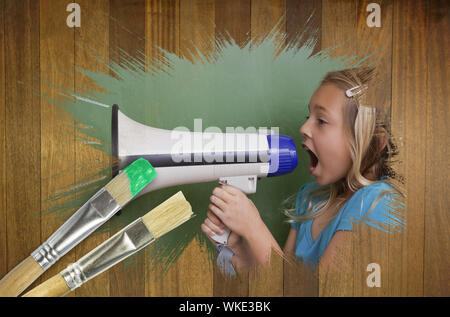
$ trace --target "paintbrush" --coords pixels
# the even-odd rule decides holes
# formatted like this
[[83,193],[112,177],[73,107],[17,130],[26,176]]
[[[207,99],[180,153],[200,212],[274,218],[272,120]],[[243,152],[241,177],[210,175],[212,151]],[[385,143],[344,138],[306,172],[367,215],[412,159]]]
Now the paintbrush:
[[118,175],[102,188],[79,209],[56,231],[38,248],[6,275],[0,282],[0,296],[17,296],[21,293],[47,269],[104,223],[123,207],[156,177],[156,172],[152,165],[145,159],[140,158],[127,167]]
[[114,265],[128,257],[136,253],[163,235],[177,227],[191,218],[193,214],[192,209],[189,203],[180,190],[178,193],[174,195],[140,218],[139,218],[127,226],[77,261],[62,271],[30,291],[23,296],[26,297],[50,297],[63,296],[72,291],[99,274],[107,270]]

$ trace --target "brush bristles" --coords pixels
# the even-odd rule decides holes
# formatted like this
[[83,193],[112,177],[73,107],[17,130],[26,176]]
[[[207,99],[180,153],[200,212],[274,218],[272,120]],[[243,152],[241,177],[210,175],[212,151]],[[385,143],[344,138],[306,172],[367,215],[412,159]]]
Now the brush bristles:
[[105,188],[121,207],[128,203],[132,197],[130,187],[130,183],[128,178],[126,172],[122,172],[111,180],[105,187]]
[[153,209],[141,218],[154,237],[156,239],[179,226],[191,218],[193,214],[191,206],[184,196],[180,190],[179,192],[174,195]]

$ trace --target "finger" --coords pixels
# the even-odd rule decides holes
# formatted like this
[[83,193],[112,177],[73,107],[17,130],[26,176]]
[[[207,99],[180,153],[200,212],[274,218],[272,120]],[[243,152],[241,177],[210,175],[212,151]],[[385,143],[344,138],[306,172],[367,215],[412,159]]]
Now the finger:
[[216,234],[220,235],[224,233],[222,229],[213,223],[207,218],[206,218],[204,222],[205,225]]
[[223,222],[224,212],[218,208],[218,207],[213,204],[209,204],[208,208],[214,215],[218,217],[221,222]]
[[214,244],[216,244],[216,241],[215,241],[210,237],[214,235],[214,232],[209,229],[205,224],[202,224],[201,227],[202,230],[210,241]]
[[210,198],[211,203],[215,205],[223,211],[226,208],[227,204],[220,198],[215,195],[211,195]]
[[226,202],[229,202],[233,199],[233,195],[231,194],[222,187],[220,186],[224,186],[226,185],[221,185],[218,187],[217,187],[213,190],[212,194],[215,196],[216,196]]
[[227,185],[222,184],[221,186],[222,186],[221,188],[229,194],[233,196],[238,195],[242,193],[242,191],[233,186]]
[[208,217],[210,221],[220,228],[223,228],[224,226],[223,222],[213,213],[210,211],[208,211],[207,214],[207,219]]
[[207,227],[205,223],[202,223],[201,226],[201,230],[208,236],[210,236],[214,234],[214,233],[208,226]]

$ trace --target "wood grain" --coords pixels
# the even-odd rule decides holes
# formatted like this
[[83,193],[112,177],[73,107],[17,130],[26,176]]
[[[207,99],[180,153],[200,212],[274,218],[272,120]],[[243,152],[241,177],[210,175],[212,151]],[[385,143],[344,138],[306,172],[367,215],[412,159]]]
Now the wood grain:
[[307,40],[313,39],[315,43],[312,56],[320,51],[321,43],[322,5],[321,1],[309,0],[286,0],[286,40],[288,47],[300,48],[305,45]]
[[337,251],[330,262],[325,264],[321,261],[317,267],[319,279],[319,297],[347,297],[354,296],[354,281],[353,274],[354,262],[353,260],[356,255],[354,254],[355,245],[358,241],[358,233],[352,232],[347,235],[346,236],[345,240],[341,246],[337,247]]
[[125,57],[121,55],[120,50],[123,50],[132,57],[137,57],[141,58],[141,54],[145,53],[145,20],[146,0],[132,0],[130,1],[110,0],[110,26],[109,28],[110,48],[109,52],[111,61],[121,64],[123,62]]
[[[109,48],[110,60],[115,62],[120,65],[123,61],[123,57],[118,54],[119,47],[132,57],[137,58],[142,58],[141,54],[145,52],[145,18],[146,0],[120,1],[114,0],[110,2],[110,14],[111,18],[109,28]],[[124,270],[123,265],[116,265],[109,270],[111,292],[111,296],[145,296],[145,285],[144,278],[145,274],[144,263],[138,260],[132,270]],[[107,44],[104,49],[108,49]]]
[[[317,41],[314,47],[312,54],[319,52],[321,48],[322,26],[322,3],[319,1],[303,0],[299,1],[295,0],[286,0],[286,46],[293,48],[300,48],[305,44],[308,39],[314,39]],[[302,262],[298,260],[285,260],[283,270],[283,280],[284,278],[283,292],[284,296],[304,296],[313,297],[318,296],[318,278],[317,274],[313,272]],[[311,19],[309,23],[307,19]]]
[[286,5],[285,0],[261,0],[257,1],[252,1],[251,6],[251,33],[252,43],[257,44],[259,43],[269,36],[273,30],[276,34],[275,39],[280,45],[285,44],[283,34],[286,29],[286,19],[285,21]]
[[[180,2],[180,37],[179,54],[192,60],[193,57],[198,57],[197,53],[187,52],[195,46],[201,54],[207,58],[214,53],[214,47],[215,31],[214,24],[215,4],[213,0],[184,0]],[[204,246],[201,246],[197,238],[195,238],[184,251],[176,263],[179,278],[178,285],[179,294],[183,296],[213,296],[213,267],[209,260],[209,258]]]
[[192,61],[200,59],[197,50],[208,60],[211,60],[211,56],[214,52],[215,40],[215,27],[214,23],[215,9],[215,0],[184,0],[180,2],[180,42],[179,51],[181,56],[185,57]]
[[255,272],[251,272],[249,275],[249,297],[279,297],[283,296],[283,259],[281,255],[274,251],[271,252],[270,260],[267,267],[258,267]]
[[[199,55],[192,54],[194,44],[203,55],[213,52],[214,26],[214,3],[210,1],[147,1],[146,32],[146,53],[149,64],[153,58],[158,58],[158,47],[191,60]],[[146,289],[146,295],[151,296],[212,296],[212,266],[206,254],[196,238],[184,250],[182,254],[162,276],[160,273],[162,268],[156,268],[149,276]],[[150,250],[146,250],[148,256]]]
[[[251,1],[247,0],[235,0],[231,1],[215,0],[215,36],[217,41],[233,41],[241,47],[245,46],[250,39],[251,27],[250,23],[251,11]],[[225,276],[220,271],[216,263],[214,263],[214,296],[235,296],[237,297],[249,295],[248,282],[248,273],[243,273],[238,277]]]
[[179,54],[180,28],[180,5],[179,0],[147,0],[146,3],[145,30],[145,54],[148,59],[146,63],[151,63],[152,58],[157,58],[160,52],[159,52],[158,47],[172,53]]
[[319,287],[318,272],[313,271],[302,261],[295,257],[292,259],[285,259],[283,263],[283,296],[290,297],[317,297],[319,294]]
[[357,48],[356,52],[359,56],[363,57],[371,55],[364,65],[370,65],[376,68],[377,76],[371,84],[372,89],[367,92],[367,104],[375,106],[384,110],[389,116],[391,109],[391,91],[392,87],[391,83],[392,63],[392,46],[393,0],[385,0],[376,2],[380,5],[381,23],[381,27],[367,27],[367,19],[369,12],[365,10],[371,1],[367,0],[360,0],[358,4],[357,13]]
[[241,47],[244,47],[250,39],[251,33],[250,25],[251,1],[249,0],[215,0],[215,26],[216,24],[215,32],[216,40],[219,40],[223,39],[229,41],[232,39],[235,43]]
[[[147,0],[146,5],[145,30],[146,34],[145,49],[146,60],[147,64],[151,65],[160,58],[164,58],[158,48],[161,48],[171,53],[180,55],[180,2],[177,0],[163,1],[165,0]],[[146,285],[145,292],[146,296],[184,296],[179,288],[181,283],[178,282],[179,278],[179,271],[181,268],[177,261],[171,265],[170,269],[159,267],[151,267],[146,268]],[[150,245],[145,251],[145,259],[150,258],[151,250],[156,245]],[[168,269],[164,273],[162,269]]]
[[[349,56],[353,55],[357,48],[357,34],[356,30],[357,24],[357,15],[358,1],[354,0],[342,1],[334,1],[324,0],[322,3],[322,37],[321,48],[324,49],[337,46],[330,54],[332,57]],[[328,268],[323,269],[319,266],[319,296],[354,296],[353,279],[353,274],[354,244],[357,241],[352,234],[347,245],[342,248],[341,258],[344,263],[337,273]]]
[[[375,53],[374,57],[369,59],[366,63],[366,65],[373,62],[376,68],[377,76],[370,84],[370,88],[364,99],[364,104],[382,109],[389,114],[391,104],[392,34],[392,15],[393,9],[392,0],[376,2],[380,5],[381,13],[381,28],[375,27],[369,28],[366,23],[368,14],[366,10],[367,6],[371,1],[364,0],[358,2],[357,21],[357,52],[360,57],[368,56]],[[389,288],[388,278],[389,274],[389,255],[387,246],[389,243],[389,234],[371,226],[363,225],[356,225],[355,235],[357,235],[353,251],[355,255],[353,264],[354,280],[354,296],[387,296]],[[381,287],[368,287],[366,281],[368,275],[367,266],[371,263],[376,263],[380,265],[381,269]]]
[[[66,26],[66,15],[61,13],[66,11],[67,1],[42,0],[40,4],[40,48],[39,52],[40,62],[40,94],[46,98],[41,98],[41,149],[40,153],[41,157],[41,242],[47,240],[69,217],[75,210],[68,212],[58,209],[54,212],[49,212],[52,208],[56,208],[63,202],[51,199],[59,190],[74,183],[75,179],[75,132],[73,120],[55,103],[62,102],[61,94],[62,90],[74,91],[74,30]],[[46,271],[31,287],[38,285],[65,268],[67,264],[75,261],[75,252],[70,252]]]
[[448,141],[450,137],[448,125],[450,119],[448,109],[450,62],[449,54],[450,46],[448,34],[450,14],[450,6],[448,1],[434,1],[429,4],[427,34],[427,61],[428,71],[427,76],[428,80],[427,95],[427,125],[425,185],[425,206],[424,211],[425,219],[424,226],[425,230],[424,253],[424,296],[450,296],[450,262],[449,258],[450,250],[450,239],[448,211],[450,206],[448,184],[449,169],[448,158]]
[[11,270],[0,280],[0,297],[15,297],[19,295],[34,281],[43,273],[42,267],[35,261],[33,257],[29,256],[26,258]]
[[40,245],[41,238],[40,221],[40,120],[40,97],[35,93],[40,91],[39,80],[39,1],[5,1],[4,21],[5,25],[5,95],[6,115],[5,119],[6,159],[6,185],[7,249],[7,267],[9,271],[17,264],[30,255],[32,251]]
[[404,234],[393,233],[389,245],[389,274],[390,296],[423,296],[423,268],[425,177],[424,178],[426,149],[426,125],[427,101],[426,95],[427,83],[427,52],[425,44],[428,34],[426,33],[427,1],[394,1],[393,28],[392,85],[392,129],[395,135],[405,137],[404,141],[405,145],[401,148],[399,159],[403,162],[398,171],[406,177],[406,189],[408,197],[406,203],[406,214],[407,230]]
[[23,297],[61,297],[69,293],[70,290],[62,276],[58,273],[43,283],[34,288],[24,295]]
[[243,272],[236,276],[230,276],[222,274],[217,264],[216,259],[214,259],[213,270],[214,270],[213,283],[213,292],[214,296],[219,297],[244,297],[249,296],[249,274]]
[[6,193],[7,195],[6,186],[6,106],[5,102],[6,90],[6,76],[5,69],[6,71],[5,60],[6,62],[5,53],[5,25],[4,20],[5,4],[5,0],[0,0],[0,88],[0,156],[0,276],[4,276],[7,272],[7,225],[6,218],[7,214],[6,203]]
[[[75,66],[92,71],[98,71],[107,72],[107,68],[95,59],[96,56],[103,62],[108,61],[109,55],[109,0],[82,0],[77,2],[82,9],[82,26],[75,31]],[[76,168],[75,180],[79,181],[107,166],[110,166],[110,159],[106,154],[87,145],[78,140],[75,144]],[[74,291],[76,296],[111,296],[109,274],[101,274]],[[95,233],[88,237],[80,244],[75,248],[76,258],[78,260],[97,246],[109,238],[110,234],[106,233],[101,234]],[[89,89],[96,89],[93,83],[77,71],[75,74],[75,93]],[[77,130],[76,135],[81,137],[81,132]],[[91,53],[95,50],[95,56]]]
[[[311,22],[320,29],[314,52],[338,45],[332,56],[364,55],[380,48],[373,60],[379,58],[376,64],[380,79],[376,93],[368,95],[368,101],[390,110],[394,137],[403,144],[396,170],[406,177],[407,195],[407,232],[393,233],[387,239],[384,233],[359,226],[342,257],[351,259],[351,270],[334,272],[319,269],[318,277],[298,267],[279,264],[270,278],[245,280],[239,284],[222,280],[213,271],[213,264],[195,239],[163,278],[153,274],[142,284],[146,269],[140,266],[133,272],[125,272],[119,267],[88,282],[74,293],[79,296],[245,296],[250,295],[267,296],[448,296],[449,238],[447,180],[448,176],[447,147],[443,146],[448,137],[448,76],[449,66],[447,34],[449,17],[447,1],[378,1],[381,7],[381,28],[369,28],[365,25],[367,0],[320,1],[298,0],[231,0],[187,0],[77,1],[82,9],[82,27],[74,30],[65,25],[67,2],[50,0],[0,0],[0,277],[24,259],[52,233],[62,219],[47,213],[47,198],[61,187],[76,181],[98,169],[92,162],[98,158],[109,165],[109,159],[94,150],[74,141],[66,127],[70,122],[63,113],[39,95],[56,97],[57,89],[51,88],[48,82],[60,87],[81,91],[89,87],[90,82],[79,74],[74,75],[73,64],[90,69],[102,68],[90,54],[75,45],[74,41],[94,48],[105,61],[121,59],[114,49],[120,47],[132,55],[139,49],[150,57],[155,55],[155,44],[192,60],[190,41],[204,53],[214,52],[214,39],[226,29],[241,47],[248,38],[262,39],[286,12],[286,21],[281,20],[281,29],[286,31],[285,44],[293,43],[304,28],[304,21],[314,9],[318,13]],[[107,238],[108,234],[90,238],[62,259],[46,276],[73,260],[80,257]],[[367,263],[381,264],[382,288],[368,288],[365,284]]]
[[[252,43],[258,43],[269,35],[271,31],[275,31],[275,42],[281,47],[285,47],[286,18],[285,20],[286,5],[284,0],[270,1],[261,0],[263,1],[252,1],[251,8],[251,35]],[[249,296],[283,296],[283,260],[278,256],[273,256],[269,267],[264,270],[260,270],[255,274],[249,274]]]

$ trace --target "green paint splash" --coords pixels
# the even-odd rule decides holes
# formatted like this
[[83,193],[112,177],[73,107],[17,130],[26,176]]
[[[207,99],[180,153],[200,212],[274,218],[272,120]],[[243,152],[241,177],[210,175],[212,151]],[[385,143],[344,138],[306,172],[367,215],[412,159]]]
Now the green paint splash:
[[152,165],[146,160],[142,158],[139,158],[131,164],[121,171],[121,173],[125,172],[129,181],[130,185],[131,197],[134,197],[145,187],[156,177],[156,171]]
[[[116,103],[125,115],[145,125],[171,130],[182,125],[192,130],[194,119],[201,118],[204,128],[211,126],[218,127],[225,133],[227,127],[279,127],[279,133],[291,136],[297,145],[301,145],[302,137],[299,130],[304,122],[310,97],[326,73],[351,66],[358,67],[368,60],[366,56],[357,61],[356,55],[346,59],[329,57],[330,49],[314,54],[312,45],[286,45],[282,50],[275,40],[279,35],[275,32],[256,44],[251,41],[240,47],[233,39],[217,41],[213,55],[207,58],[199,52],[193,61],[160,49],[161,55],[153,58],[150,65],[144,62],[147,58],[143,53],[140,58],[131,57],[125,52],[121,52],[126,58],[126,63],[119,64],[112,62],[104,63],[114,74],[88,71],[77,67],[77,71],[86,76],[100,88],[77,95],[74,91],[60,90],[68,98],[54,103],[69,113],[78,124],[74,127],[83,134],[84,143],[111,154],[111,106]],[[166,271],[176,260],[190,242],[197,237],[201,244],[206,244],[212,261],[216,255],[216,250],[201,231],[200,226],[205,219],[211,193],[217,183],[203,183],[177,186],[152,192],[137,198],[126,206],[119,217],[113,217],[106,226],[102,226],[96,233],[110,232],[123,227],[146,213],[179,190],[183,192],[197,216],[156,241],[146,259],[142,251],[124,262],[125,268],[136,261],[142,261],[151,268],[162,267]],[[308,157],[305,151],[298,151],[299,165],[295,171],[287,175],[260,180],[257,193],[250,196],[258,209],[262,218],[280,245],[284,244],[289,228],[283,213],[283,201],[289,196],[295,195],[302,184],[313,180],[308,173]],[[78,189],[67,189],[72,196]],[[58,206],[63,208],[67,201]],[[89,140],[98,140],[91,144]]]

